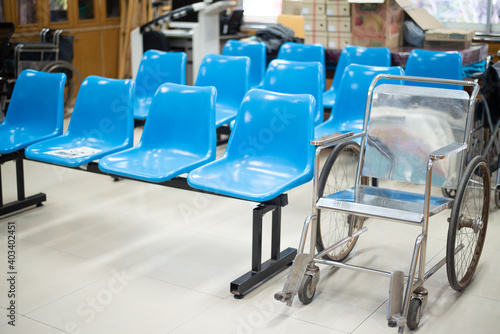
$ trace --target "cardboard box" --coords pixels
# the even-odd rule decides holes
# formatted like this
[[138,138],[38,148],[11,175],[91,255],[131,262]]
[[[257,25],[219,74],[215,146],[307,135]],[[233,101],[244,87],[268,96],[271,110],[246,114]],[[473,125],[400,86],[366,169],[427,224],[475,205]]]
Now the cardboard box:
[[424,47],[437,47],[442,48],[461,49],[465,49],[470,48],[473,39],[475,35],[475,30],[473,29],[442,28],[435,29],[428,29],[425,33]]
[[324,4],[307,3],[303,3],[302,5],[302,9],[301,14],[304,15],[326,15],[326,5],[323,3]]
[[283,0],[282,3],[282,14],[291,15],[301,15],[303,2],[300,0]]
[[349,17],[327,17],[327,31],[330,32],[351,32],[351,18]]
[[467,42],[471,43],[475,35],[475,29],[443,28],[439,28],[435,29],[430,29],[425,32],[425,41],[435,41],[458,42],[467,43]]
[[308,44],[318,44],[316,43],[322,44],[326,47],[328,43],[328,35],[326,31],[322,32],[316,32],[306,32],[305,37],[305,43]]
[[396,47],[402,44],[402,23],[404,18],[403,13],[413,19],[418,26],[425,30],[441,27],[441,23],[423,8],[413,8],[410,0],[348,0],[352,4],[352,22],[353,44],[362,46],[379,47]]
[[327,48],[332,49],[342,49],[346,46],[352,44],[352,33],[328,33],[328,44]]
[[329,16],[350,16],[351,13],[350,8],[350,3],[346,1],[337,1],[333,2],[330,2],[326,4],[326,15]]
[[280,14],[277,19],[277,23],[279,23],[286,27],[291,28],[294,32],[294,36],[297,37],[301,38],[305,38],[304,23],[304,17],[299,15],[294,15]]
[[315,31],[322,31],[326,32],[327,30],[327,20],[325,15],[321,16],[315,15],[317,16],[312,16],[305,15],[304,18],[304,29],[306,32]]

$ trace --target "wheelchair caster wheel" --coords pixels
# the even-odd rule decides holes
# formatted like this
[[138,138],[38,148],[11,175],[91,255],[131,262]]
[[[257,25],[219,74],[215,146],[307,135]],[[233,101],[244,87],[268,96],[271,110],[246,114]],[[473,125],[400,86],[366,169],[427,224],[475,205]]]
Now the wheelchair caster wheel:
[[314,297],[316,289],[316,284],[313,284],[313,277],[310,275],[306,275],[303,282],[302,286],[299,288],[298,293],[299,300],[304,304],[306,305],[311,303]]
[[421,300],[418,298],[414,298],[410,300],[410,303],[408,311],[407,322],[407,326],[412,330],[416,329],[418,327],[421,317],[422,310],[421,306],[422,304]]

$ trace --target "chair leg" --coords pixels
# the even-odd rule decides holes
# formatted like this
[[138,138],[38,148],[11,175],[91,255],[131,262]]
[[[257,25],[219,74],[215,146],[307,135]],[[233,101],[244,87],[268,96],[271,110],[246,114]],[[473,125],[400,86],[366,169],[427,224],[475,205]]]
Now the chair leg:
[[[42,202],[46,201],[46,195],[43,193],[41,193],[27,197],[25,195],[24,179],[24,175],[23,158],[18,156],[2,156],[0,163],[0,216],[6,215],[23,209],[33,205],[40,206],[42,205]],[[1,181],[1,163],[12,160],[15,160],[16,164],[17,199],[18,200],[5,204],[3,202],[3,185]]]
[[[230,290],[234,295],[235,298],[242,298],[248,293],[289,266],[293,261],[298,251],[293,248],[288,248],[281,252],[280,251],[281,223],[281,208],[287,204],[287,197],[285,193],[275,199],[268,202],[259,204],[253,211],[253,225],[252,248],[252,267],[250,271],[230,283]],[[264,215],[272,210],[271,259],[268,260],[262,264],[262,241],[263,219]]]

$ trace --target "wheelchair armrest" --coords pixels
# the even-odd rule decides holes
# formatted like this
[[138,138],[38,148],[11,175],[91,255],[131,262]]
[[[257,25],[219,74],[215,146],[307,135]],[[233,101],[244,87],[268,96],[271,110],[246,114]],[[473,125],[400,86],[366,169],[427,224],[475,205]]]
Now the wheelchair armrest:
[[311,140],[311,145],[318,146],[328,146],[338,141],[354,135],[354,131],[352,131],[342,134],[341,134],[337,132],[315,139]]
[[429,155],[429,158],[434,161],[443,159],[451,155],[459,152],[467,148],[467,144],[454,142],[448,145],[437,150],[436,150]]

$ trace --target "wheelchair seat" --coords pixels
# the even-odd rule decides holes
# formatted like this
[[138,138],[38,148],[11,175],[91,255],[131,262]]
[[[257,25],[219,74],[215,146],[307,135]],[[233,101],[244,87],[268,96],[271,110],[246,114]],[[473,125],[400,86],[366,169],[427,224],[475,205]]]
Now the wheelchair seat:
[[[458,149],[467,142],[466,127],[469,104],[469,95],[464,91],[382,84],[374,89],[367,134],[362,176],[419,184],[426,184],[429,155],[444,147]],[[352,188],[328,195],[318,200],[319,207],[367,217],[374,217],[415,224],[422,224],[425,212],[424,205],[425,195],[396,190],[358,185]],[[432,185],[442,187],[457,187],[459,178],[460,154],[449,157],[444,161],[439,161],[433,166]],[[450,207],[452,203],[451,198],[430,197],[429,216]]]
[[[189,185],[195,188],[219,194],[257,202],[263,202],[272,199],[289,190],[311,180],[313,173],[313,153],[314,149],[309,143],[313,135],[313,116],[315,112],[314,99],[309,95],[303,94],[291,95],[255,89],[247,93],[242,103],[235,122],[234,129],[223,157],[213,162],[207,164],[189,173],[188,180]],[[257,142],[253,146],[248,138],[256,138]]]
[[152,182],[164,182],[179,175],[190,171],[206,163],[215,159],[216,146],[215,109],[216,92],[214,87],[191,87],[169,83],[160,86],[152,101],[149,116],[145,123],[141,139],[137,146],[102,158],[99,162],[99,167],[102,171],[112,174]]
[[78,94],[70,123],[67,132],[60,136],[31,145],[26,150],[26,158],[71,167],[77,167],[81,166],[115,152],[131,147],[133,143],[133,112],[131,100],[131,94],[134,84],[132,80],[125,80],[111,79],[95,76],[90,76],[83,82]]
[[63,73],[49,73],[39,72],[32,70],[25,70],[19,76],[15,85],[5,120],[0,125],[0,154],[8,154],[25,148],[34,143],[60,135],[63,130],[64,98],[64,87],[67,76]]

